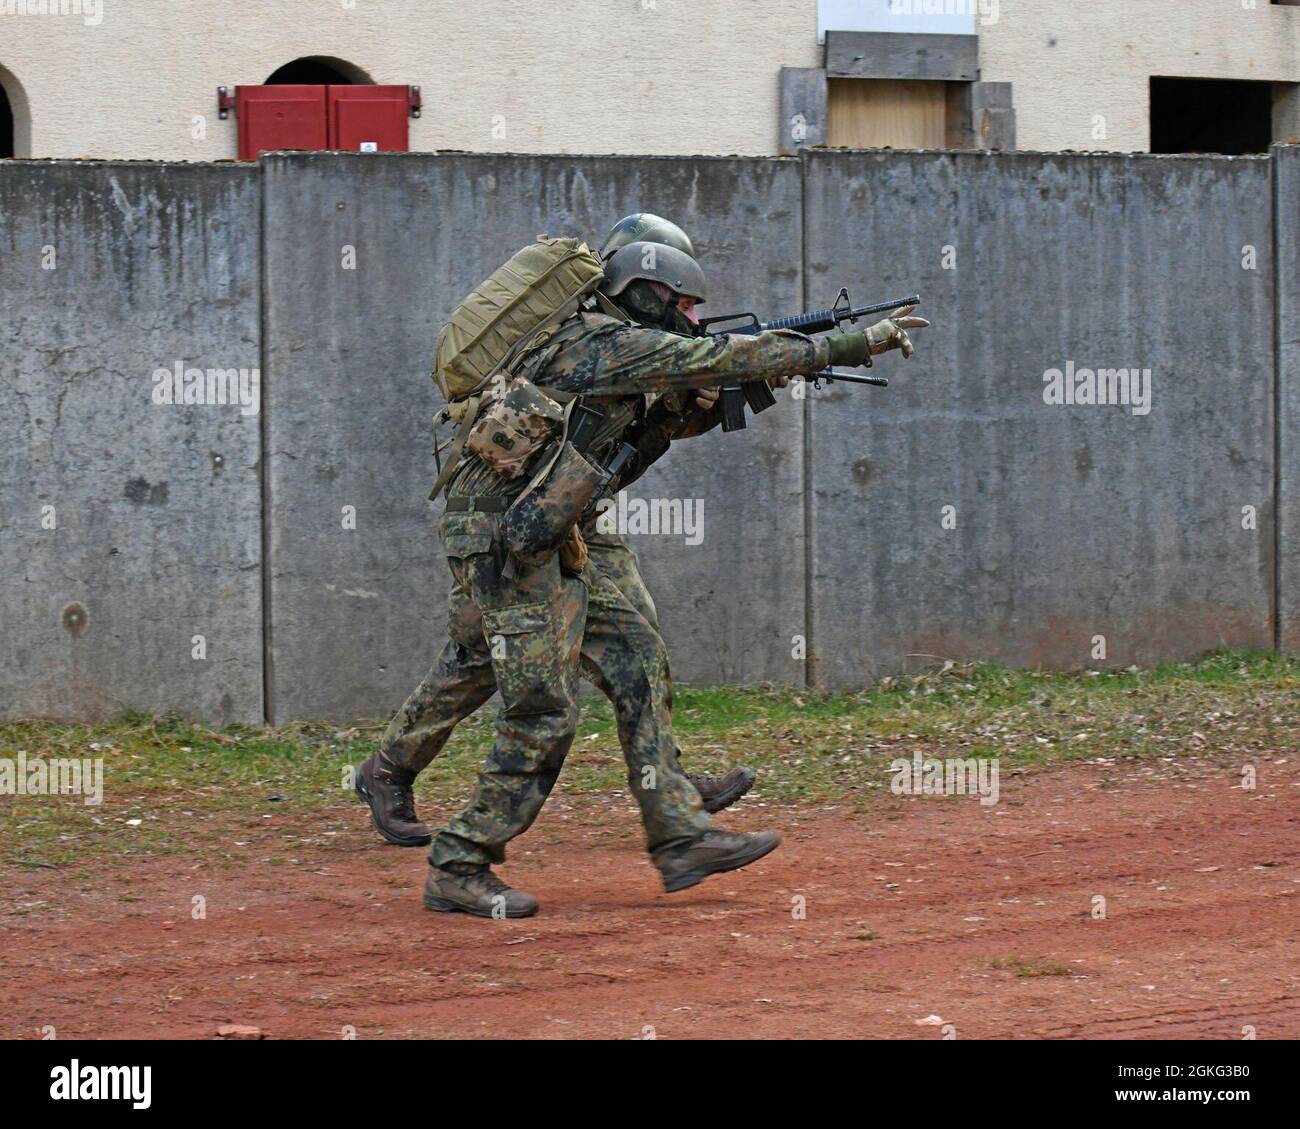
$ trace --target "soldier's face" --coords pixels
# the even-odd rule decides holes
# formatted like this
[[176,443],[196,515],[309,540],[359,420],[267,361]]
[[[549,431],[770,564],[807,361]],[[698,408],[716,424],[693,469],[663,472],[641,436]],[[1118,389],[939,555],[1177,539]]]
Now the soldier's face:
[[[693,324],[698,324],[699,319],[695,311],[697,301],[694,297],[680,294],[677,296],[677,309]],[[661,282],[653,281],[652,286],[656,293],[665,300],[669,300],[673,297],[674,293],[668,286]]]

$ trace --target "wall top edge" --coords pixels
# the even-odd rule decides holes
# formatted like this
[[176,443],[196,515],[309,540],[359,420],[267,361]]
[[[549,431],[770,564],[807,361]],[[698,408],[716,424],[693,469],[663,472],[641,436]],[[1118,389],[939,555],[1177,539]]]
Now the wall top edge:
[[116,168],[127,167],[145,167],[210,168],[235,171],[256,170],[256,162],[244,162],[233,160],[207,161],[186,161],[120,158],[0,158],[0,170],[9,167],[45,168],[54,167]]
[[480,151],[442,149],[426,151],[363,153],[347,150],[329,150],[307,151],[291,150],[262,152],[259,159],[293,162],[352,160],[358,161],[381,159],[392,161],[408,161],[433,158],[462,158],[485,159],[507,158],[552,161],[560,160],[579,161],[644,161],[679,162],[685,160],[701,162],[757,161],[790,162],[798,158],[766,154],[702,154],[690,153],[668,154],[610,153],[551,153],[508,151]]
[[958,148],[930,149],[877,148],[809,147],[799,151],[807,157],[821,159],[834,159],[837,155],[874,156],[882,159],[897,155],[918,156],[981,157],[1007,160],[1021,158],[1063,158],[1160,161],[1268,162],[1274,150],[1300,150],[1300,145],[1286,145],[1276,144],[1270,146],[1270,152],[1240,156],[1192,153],[1153,153],[1138,151],[1085,150],[999,150]]
[[436,158],[463,158],[483,160],[506,158],[553,162],[626,161],[722,163],[739,161],[790,164],[806,159],[833,160],[841,156],[870,156],[884,161],[893,156],[974,157],[1006,160],[1049,157],[1100,160],[1139,160],[1157,162],[1213,161],[1218,162],[1267,162],[1276,153],[1300,153],[1299,144],[1273,144],[1268,153],[1237,156],[1214,154],[1156,154],[1144,152],[1061,150],[917,149],[834,148],[816,147],[801,149],[798,156],[772,156],[669,154],[556,154],[443,150],[432,152],[362,154],[349,151],[280,151],[263,153],[258,161],[178,161],[141,159],[43,158],[12,158],[0,160],[0,168],[113,168],[172,167],[180,169],[215,169],[233,172],[256,172],[265,161],[289,164],[343,161],[394,161]]

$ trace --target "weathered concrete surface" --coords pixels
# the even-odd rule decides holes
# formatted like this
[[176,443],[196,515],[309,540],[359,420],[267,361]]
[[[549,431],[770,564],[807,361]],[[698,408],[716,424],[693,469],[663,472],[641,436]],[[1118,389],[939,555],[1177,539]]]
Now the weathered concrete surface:
[[780,136],[779,151],[785,155],[792,155],[802,148],[825,145],[828,108],[828,88],[826,71],[822,68],[806,68],[782,67],[780,74]]
[[[265,159],[267,417],[269,448],[270,685],[275,719],[384,715],[397,707],[443,643],[447,571],[433,528],[441,506],[425,501],[434,473],[428,424],[440,401],[428,376],[437,330],[463,295],[538,232],[600,236],[617,217],[641,209],[669,215],[699,236],[697,247],[716,285],[707,310],[794,308],[800,294],[799,165],[794,161],[446,156],[280,155]],[[801,415],[774,409],[742,436],[707,437],[675,451],[634,494],[704,500],[705,538],[694,548],[671,536],[633,538],[660,604],[677,678],[704,681],[800,680],[801,666],[790,657],[790,636],[803,629]],[[341,527],[345,506],[356,507],[356,530]],[[355,248],[356,270],[343,269],[347,246]]]
[[[795,658],[795,639],[806,632],[804,529],[803,415],[786,390],[776,392],[777,404],[756,417],[750,412],[746,429],[726,434],[718,427],[703,437],[678,443],[629,493],[634,497],[693,500],[703,507],[703,542],[691,547],[675,536],[630,536],[655,600],[677,680],[693,683],[803,682],[806,664],[801,646]],[[801,310],[802,274],[801,172],[797,160],[725,161],[655,163],[625,189],[645,200],[663,201],[663,213],[679,219],[691,234],[711,285],[703,317],[753,310],[763,319]],[[612,192],[607,207],[612,215],[625,197]]]
[[[262,717],[260,564],[259,419],[232,406],[154,404],[154,371],[175,365],[256,369],[259,363],[258,174],[253,168],[176,165],[0,162],[0,292],[5,330],[0,345],[0,715],[99,719],[126,709],[186,715],[211,721],[257,721]],[[194,659],[194,637],[203,635],[207,658]]]
[[946,102],[947,131],[946,146],[951,149],[1013,150],[1015,146],[1015,114],[1012,83],[970,82],[949,84]]
[[[810,401],[813,644],[819,682],[849,686],[931,656],[1059,667],[1148,663],[1224,646],[1270,646],[1272,634],[1273,522],[1273,290],[1269,169],[1267,160],[862,152],[806,154],[807,277],[810,295],[820,300],[851,281],[864,300],[919,290],[935,327],[920,332],[914,359],[882,358],[875,372],[896,378],[889,390],[835,388]],[[1154,406],[1145,417],[1118,406],[1051,406],[1044,402],[1044,373],[1067,365],[1151,368]],[[1258,250],[1258,270],[1242,269],[1246,245]],[[1246,506],[1255,507],[1256,529],[1242,528]],[[1105,636],[1106,659],[1093,657],[1096,636]],[[953,507],[956,529],[943,528],[944,507]]]
[[841,78],[924,80],[972,82],[979,78],[979,36],[974,34],[945,34],[929,32],[886,32],[828,31],[826,36],[825,67],[829,77]]
[[1300,652],[1300,146],[1273,147],[1276,236],[1277,293],[1278,432],[1279,588],[1278,646],[1285,651]]
[[[1143,664],[1223,645],[1300,647],[1300,149],[1260,159],[818,152],[793,160],[412,155],[283,155],[263,165],[267,234],[259,265],[259,169],[176,165],[0,162],[0,576],[0,714],[98,718],[129,707],[225,721],[263,716],[260,425],[268,432],[270,687],[274,719],[387,715],[429,664],[442,640],[447,574],[433,529],[429,419],[439,403],[427,373],[438,328],[465,291],[539,230],[600,236],[614,218],[640,207],[674,216],[694,234],[713,289],[705,314],[751,309],[763,316],[827,302],[847,283],[859,302],[920,289],[936,327],[918,334],[918,357],[878,362],[892,388],[828,388],[754,418],[748,431],[685,442],[630,492],[634,498],[703,502],[703,543],[687,546],[681,533],[631,537],[656,597],[679,681],[805,681],[795,640],[811,621],[818,681],[845,686],[932,656],[1063,666]],[[263,419],[232,406],[153,404],[156,368],[258,366],[262,315],[267,328]],[[1043,374],[1067,366],[1152,368],[1153,410],[1043,403]],[[814,479],[804,507],[804,427]]]

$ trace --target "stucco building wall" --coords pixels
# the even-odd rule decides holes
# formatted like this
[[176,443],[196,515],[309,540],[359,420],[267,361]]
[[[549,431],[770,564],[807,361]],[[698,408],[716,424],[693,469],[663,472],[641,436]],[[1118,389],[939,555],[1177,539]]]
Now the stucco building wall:
[[[17,108],[18,156],[214,160],[236,155],[236,121],[217,119],[216,87],[260,83],[295,57],[324,56],[345,60],[377,82],[421,85],[426,110],[411,123],[411,149],[477,152],[768,155],[779,150],[779,68],[822,66],[817,0],[570,0],[560,6],[505,0],[258,0],[215,5],[203,0],[62,0],[85,15],[3,14],[44,0],[0,0],[0,79]],[[1300,6],[1231,0],[1104,0],[898,0],[915,6],[973,4],[983,81],[1013,83],[1017,148],[1144,151],[1149,145],[1148,81],[1152,74],[1300,83]],[[1300,131],[1300,99],[1293,93],[1274,139]]]
[[979,20],[981,79],[1014,84],[1017,148],[1032,150],[1084,150],[1147,151],[1149,144],[1149,80],[1151,76],[1242,79],[1300,83],[1300,6],[1274,5],[1261,0],[1249,9],[1239,0],[1098,0],[1085,4],[1056,0],[996,0],[997,20]]
[[208,160],[230,158],[236,153],[236,121],[217,119],[217,86],[262,83],[280,66],[300,56],[333,56],[361,68],[374,82],[421,85],[425,109],[411,124],[411,149],[538,153],[767,154],[776,151],[780,65],[817,66],[815,4],[801,0],[566,0],[562,6],[495,0],[455,3],[436,0],[238,0],[221,6],[199,0],[103,0],[102,21],[89,27],[81,16],[0,16],[0,62],[23,87],[32,113],[32,156]]

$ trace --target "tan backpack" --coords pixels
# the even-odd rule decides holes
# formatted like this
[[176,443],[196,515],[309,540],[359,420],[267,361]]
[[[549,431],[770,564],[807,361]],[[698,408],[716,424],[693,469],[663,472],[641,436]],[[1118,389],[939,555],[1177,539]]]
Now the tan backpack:
[[500,373],[509,373],[512,365],[529,349],[546,341],[546,332],[569,318],[603,281],[604,269],[599,256],[578,239],[542,236],[519,251],[462,300],[439,334],[432,377],[449,404],[448,413],[459,425],[430,497],[436,499],[458,464],[470,430],[482,408],[509,382],[492,380]]
[[509,367],[541,329],[548,329],[569,317],[603,280],[602,260],[584,243],[572,238],[550,238],[544,235],[519,251],[463,299],[438,336],[433,378],[449,403],[477,393],[498,372]]

